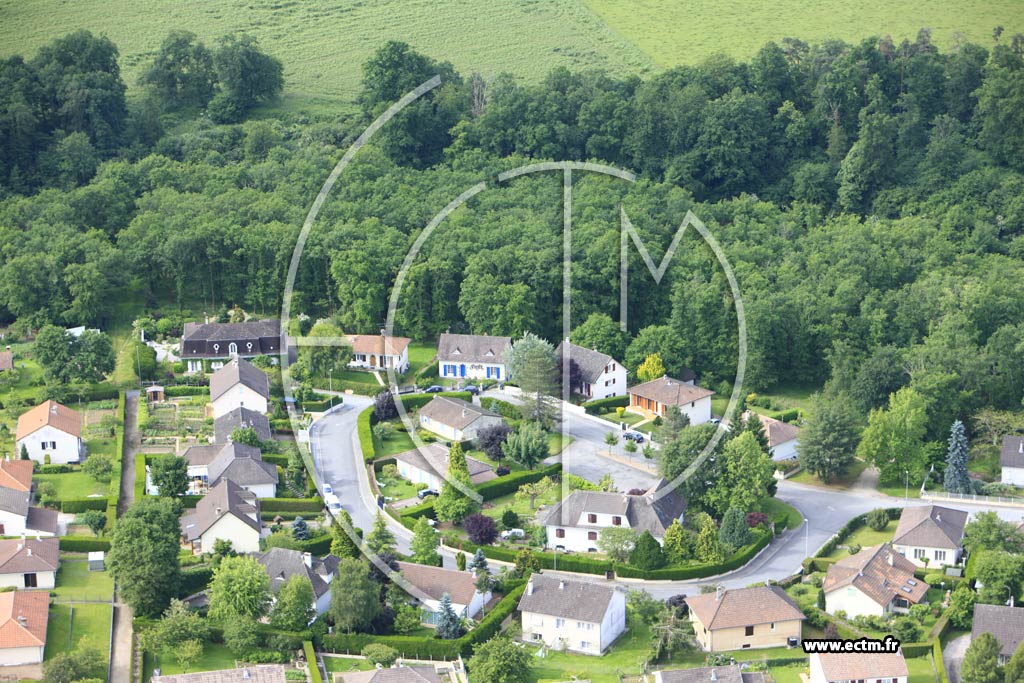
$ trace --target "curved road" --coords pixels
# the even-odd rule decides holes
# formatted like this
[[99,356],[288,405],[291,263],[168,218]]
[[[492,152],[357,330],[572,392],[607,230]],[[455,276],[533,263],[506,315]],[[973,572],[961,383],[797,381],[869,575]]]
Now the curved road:
[[[627,588],[641,588],[661,599],[679,593],[694,592],[696,586],[711,583],[733,588],[771,579],[781,579],[796,572],[805,557],[810,556],[852,517],[875,508],[926,504],[921,500],[896,498],[871,490],[839,491],[781,481],[779,485],[778,498],[796,507],[808,522],[797,529],[784,532],[750,563],[728,574],[687,581],[648,581],[617,579],[613,582]],[[313,423],[310,429],[310,444],[314,463],[321,481],[330,484],[357,527],[369,531],[377,514],[376,499],[370,487],[359,444],[356,425],[359,412],[373,403],[371,398],[346,394],[343,404]],[[603,436],[609,430],[584,419],[566,420],[566,432],[582,444],[589,442],[597,453],[603,446]],[[388,516],[384,516],[396,538],[399,552],[408,553],[412,532]],[[971,512],[993,509],[1006,519],[1019,521],[1024,512],[1019,509],[944,503]],[[586,458],[589,467],[611,468],[618,466],[640,475],[644,473],[604,458]],[[570,574],[574,579],[605,582],[603,578],[594,575]],[[453,551],[441,548],[447,566],[454,566]]]

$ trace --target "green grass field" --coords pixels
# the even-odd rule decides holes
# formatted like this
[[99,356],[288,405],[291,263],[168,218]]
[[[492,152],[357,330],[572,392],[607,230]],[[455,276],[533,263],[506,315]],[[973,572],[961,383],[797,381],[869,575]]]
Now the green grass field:
[[74,560],[62,559],[56,579],[56,586],[53,591],[56,600],[60,602],[81,601],[109,601],[113,594],[113,577],[108,571],[96,572],[89,572],[87,560]]
[[[189,668],[189,672],[211,671],[235,668],[235,658],[225,645],[206,642],[204,646],[203,656],[196,662],[192,663]],[[154,667],[159,666],[162,674],[173,674],[182,673],[181,667],[171,654],[163,654],[156,662],[152,656],[147,654],[144,658],[143,673],[142,681],[146,683],[151,679]]]
[[864,461],[857,459],[844,475],[827,484],[817,477],[806,470],[802,470],[788,479],[790,481],[797,483],[841,489],[847,489],[852,485],[867,466]]
[[109,604],[53,604],[50,608],[46,645],[44,656],[47,660],[57,653],[71,651],[84,639],[88,639],[89,644],[99,650],[105,663],[107,659],[111,620],[111,608]]
[[862,527],[849,536],[842,544],[844,547],[838,547],[825,557],[838,559],[849,556],[849,551],[845,548],[850,546],[857,545],[864,548],[891,541],[894,535],[898,521],[894,520],[889,522],[888,526],[883,531],[875,531],[867,526]]
[[771,519],[784,512],[786,515],[786,527],[789,529],[795,529],[802,525],[802,515],[796,508],[782,501],[775,498],[768,498],[764,504],[764,511]]

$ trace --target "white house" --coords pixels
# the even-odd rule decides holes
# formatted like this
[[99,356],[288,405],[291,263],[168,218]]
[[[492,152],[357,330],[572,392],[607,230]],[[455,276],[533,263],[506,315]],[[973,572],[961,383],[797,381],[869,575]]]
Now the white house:
[[592,655],[601,655],[626,629],[625,594],[613,587],[590,582],[577,581],[541,574],[532,574],[519,604],[522,623],[522,637],[523,641],[543,643],[553,650],[564,650]]
[[210,391],[214,419],[228,414],[237,409],[244,408],[260,413],[266,413],[268,409],[269,389],[269,379],[267,374],[246,360],[236,357],[212,374],[210,381]]
[[714,392],[689,382],[663,376],[663,377],[630,387],[628,391],[630,399],[626,410],[649,417],[666,416],[670,407],[676,407],[689,418],[691,425],[703,424],[711,420],[711,397]]
[[305,576],[311,583],[314,595],[313,605],[318,616],[324,614],[330,606],[331,596],[331,584],[335,577],[339,559],[331,554],[321,559],[300,551],[275,547],[255,556],[256,560],[265,568],[270,578],[270,589],[275,594],[295,576]]
[[194,512],[181,518],[182,537],[185,544],[196,554],[212,552],[216,541],[224,539],[230,541],[234,550],[239,553],[257,553],[260,549],[259,544],[262,533],[258,498],[229,480],[223,480],[197,503]]
[[[421,448],[416,448],[394,455],[399,475],[415,484],[424,484],[431,489],[440,491],[447,476],[448,464],[448,448],[438,443],[430,443]],[[490,465],[474,458],[465,456],[471,483],[478,484],[497,478],[496,474]]]
[[480,593],[475,586],[476,578],[473,572],[461,571],[404,562],[398,562],[399,572],[421,595],[412,594],[419,602],[422,609],[421,618],[424,623],[436,624],[439,613],[440,603],[444,595],[448,595],[453,609],[458,616],[463,617],[474,618],[492,597],[490,590],[485,594]]
[[206,363],[214,370],[221,368],[230,358],[241,357],[247,358],[262,355],[272,355],[271,361],[276,362],[275,356],[279,354],[284,345],[280,327],[280,321],[275,319],[265,319],[231,323],[203,322],[185,322],[179,353],[180,358],[187,363],[187,368],[190,373],[202,372]]
[[951,508],[929,505],[908,507],[902,511],[892,543],[894,548],[917,566],[927,566],[938,567],[958,564],[963,553],[964,530],[968,516],[967,512]]
[[80,462],[84,454],[82,435],[82,419],[79,413],[52,400],[48,400],[24,413],[18,419],[16,431],[16,448],[19,455],[24,447],[30,459],[40,463],[64,464]]
[[[201,495],[224,480],[229,480],[247,491],[251,492],[261,499],[275,497],[279,479],[276,466],[263,460],[260,448],[238,443],[199,445],[188,448],[182,455],[188,462],[188,473],[190,481],[189,493]],[[153,494],[159,493],[154,489]]]
[[891,613],[906,613],[912,605],[926,600],[929,585],[914,577],[915,565],[897,552],[888,543],[863,549],[854,555],[844,557],[830,566],[823,582],[822,589],[825,595],[826,610],[830,615],[842,611],[851,616],[885,616]]
[[0,536],[19,536],[27,534],[34,536],[56,536],[58,532],[58,511],[30,506],[31,497],[30,493],[6,487],[0,487]]
[[762,426],[768,441],[770,455],[774,461],[792,460],[798,458],[797,447],[799,440],[800,427],[766,416],[747,411],[743,415],[743,421],[749,420],[751,415],[756,416]]
[[662,543],[665,531],[677,519],[682,521],[686,508],[686,502],[675,490],[655,500],[654,495],[668,483],[663,479],[642,495],[631,495],[614,492],[576,490],[552,508],[543,521],[547,531],[547,546],[567,551],[582,552],[598,552],[597,543],[601,529],[612,527],[625,527],[634,529],[638,534],[648,531]]
[[0,587],[13,587],[17,589],[52,589],[55,584],[55,577],[59,564],[59,539],[52,537],[39,539],[31,538],[17,538],[0,540]]
[[43,661],[47,632],[50,597],[48,591],[10,591],[0,593],[0,633],[4,634],[0,642],[0,666],[9,666],[39,664]]
[[348,337],[352,348],[352,359],[349,363],[350,367],[362,368],[372,370],[385,370],[393,367],[397,373],[403,373],[409,368],[408,347],[411,340],[404,337],[386,337],[383,333],[378,335],[352,335]]
[[627,394],[627,370],[617,361],[610,356],[601,352],[572,344],[567,340],[558,345],[556,355],[559,363],[563,363],[563,353],[568,350],[569,358],[579,367],[581,386],[571,388],[588,400],[599,399]]
[[497,413],[457,398],[438,396],[418,410],[419,426],[450,441],[459,441],[473,439],[481,428],[502,423],[502,417]]
[[500,336],[472,335],[444,333],[439,338],[437,355],[439,376],[444,379],[463,379],[503,381],[509,378],[504,357],[511,344],[511,338]]
[[814,653],[810,655],[810,670],[809,683],[907,683],[909,674],[907,665],[901,650],[894,653]]
[[1004,435],[1000,453],[1001,479],[1002,483],[1020,487],[1024,487],[1024,437],[1009,435]]

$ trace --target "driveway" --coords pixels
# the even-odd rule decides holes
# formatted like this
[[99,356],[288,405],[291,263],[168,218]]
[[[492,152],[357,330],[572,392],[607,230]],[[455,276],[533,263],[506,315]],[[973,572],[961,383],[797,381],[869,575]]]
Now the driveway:
[[948,675],[949,683],[961,683],[960,671],[963,659],[971,640],[971,634],[964,634],[948,642],[943,651],[943,661]]

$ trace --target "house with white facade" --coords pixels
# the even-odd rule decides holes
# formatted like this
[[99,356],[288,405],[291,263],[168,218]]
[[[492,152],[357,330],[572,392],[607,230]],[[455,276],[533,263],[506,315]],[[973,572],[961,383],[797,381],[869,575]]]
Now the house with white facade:
[[800,428],[795,425],[763,415],[758,414],[748,411],[743,416],[744,421],[749,420],[753,414],[760,422],[768,441],[769,453],[774,461],[793,460],[798,457],[797,447],[799,443]]
[[627,375],[625,367],[609,355],[600,352],[595,349],[589,349],[571,343],[566,340],[559,344],[556,350],[556,356],[559,363],[563,362],[563,353],[568,352],[570,360],[576,364],[580,373],[580,386],[572,387],[572,391],[580,394],[588,401],[627,394]]
[[984,633],[989,633],[994,637],[999,645],[998,662],[1000,666],[1005,666],[1024,640],[1024,607],[1020,607],[1001,605],[977,604],[974,608],[971,638],[975,639]]
[[12,587],[16,589],[52,589],[55,585],[55,578],[59,565],[59,539],[55,537],[38,538],[25,538],[0,539],[0,587]]
[[10,591],[0,593],[0,640],[0,666],[10,666],[40,664],[43,660],[47,634],[50,595],[48,591]]
[[964,511],[940,506],[930,505],[907,507],[902,511],[892,543],[894,548],[917,566],[930,566],[938,568],[944,565],[952,566],[958,564],[963,554],[964,529],[968,518],[968,513]]
[[631,495],[615,492],[575,490],[559,503],[553,506],[543,520],[547,533],[547,546],[567,551],[580,552],[598,552],[597,543],[601,529],[615,527],[633,528],[638,534],[648,531],[659,543],[663,542],[665,530],[676,520],[682,521],[686,508],[686,502],[675,489],[655,500],[655,494],[669,483],[663,479],[642,495]]
[[404,562],[398,562],[399,574],[417,590],[420,595],[412,594],[419,603],[423,623],[436,624],[439,617],[440,605],[443,596],[447,594],[453,609],[459,617],[475,618],[492,597],[491,592],[481,593],[476,588],[476,577],[474,572],[461,571]]
[[421,427],[449,441],[460,441],[474,439],[481,428],[502,423],[502,418],[499,414],[458,398],[437,396],[418,410],[418,422]]
[[851,616],[885,616],[892,613],[907,613],[911,606],[926,600],[929,585],[914,576],[916,565],[893,549],[888,543],[862,549],[856,554],[842,558],[830,566],[823,581],[822,589],[825,595],[826,610],[830,615],[842,611]]
[[511,337],[444,333],[439,338],[437,355],[439,376],[443,379],[504,381],[509,378],[504,357],[511,345]]
[[296,576],[304,576],[309,580],[313,589],[314,599],[313,606],[318,616],[324,614],[330,606],[331,596],[331,584],[335,577],[339,560],[335,555],[328,555],[323,558],[318,558],[309,553],[288,549],[274,547],[254,557],[266,570],[270,579],[270,589],[275,596],[281,588]]
[[85,453],[82,437],[82,417],[78,412],[52,400],[47,400],[19,416],[16,429],[16,449],[20,457],[23,448],[26,450],[30,459],[39,463],[66,464],[80,462]]
[[711,397],[715,392],[684,381],[665,376],[628,388],[629,402],[626,409],[646,417],[666,417],[669,409],[674,407],[689,417],[691,425],[703,424],[711,420]]
[[554,650],[562,650],[592,655],[601,655],[626,629],[625,593],[615,587],[584,581],[577,581],[541,574],[532,574],[518,606],[521,615],[522,637],[524,641],[541,643]]
[[[427,443],[421,448],[416,448],[394,455],[399,475],[415,484],[425,484],[427,488],[440,491],[447,476],[449,449],[440,443]],[[497,474],[490,465],[467,455],[465,458],[472,484],[479,484],[497,478]]]
[[268,416],[248,408],[239,407],[215,419],[214,424],[214,442],[223,444],[229,442],[234,431],[240,429],[253,429],[260,441],[268,441],[273,437]]
[[1001,446],[1000,455],[1001,483],[1020,487],[1024,487],[1024,436],[1004,435]]
[[408,347],[411,340],[404,337],[387,337],[382,333],[378,335],[351,335],[347,338],[351,344],[352,352],[352,358],[349,363],[350,367],[372,370],[386,370],[393,367],[397,373],[404,373],[409,367]]
[[212,370],[217,370],[233,358],[249,358],[261,355],[275,356],[281,353],[284,343],[279,319],[265,319],[231,323],[205,322],[185,322],[178,356],[187,363],[187,372],[200,374],[207,363]]
[[16,536],[27,535],[46,537],[58,535],[59,531],[57,511],[31,506],[31,494],[26,492],[0,486],[0,536]]
[[262,530],[258,497],[229,480],[223,480],[209,491],[197,504],[193,513],[181,517],[182,542],[196,554],[212,552],[217,540],[229,540],[237,553],[259,553]]
[[811,653],[809,662],[810,670],[809,683],[907,683],[909,676],[908,668],[901,650],[893,653]]
[[269,379],[267,374],[243,358],[234,358],[210,376],[210,393],[214,419],[220,418],[242,407],[258,413],[266,413],[268,409],[269,393]]
[[[181,455],[188,463],[189,493],[193,495],[206,493],[209,489],[218,485],[221,481],[229,480],[247,491],[251,492],[261,499],[275,497],[279,476],[276,466],[263,460],[260,449],[255,447],[239,443],[228,443],[191,446]],[[151,495],[156,495],[159,491],[150,483]]]

